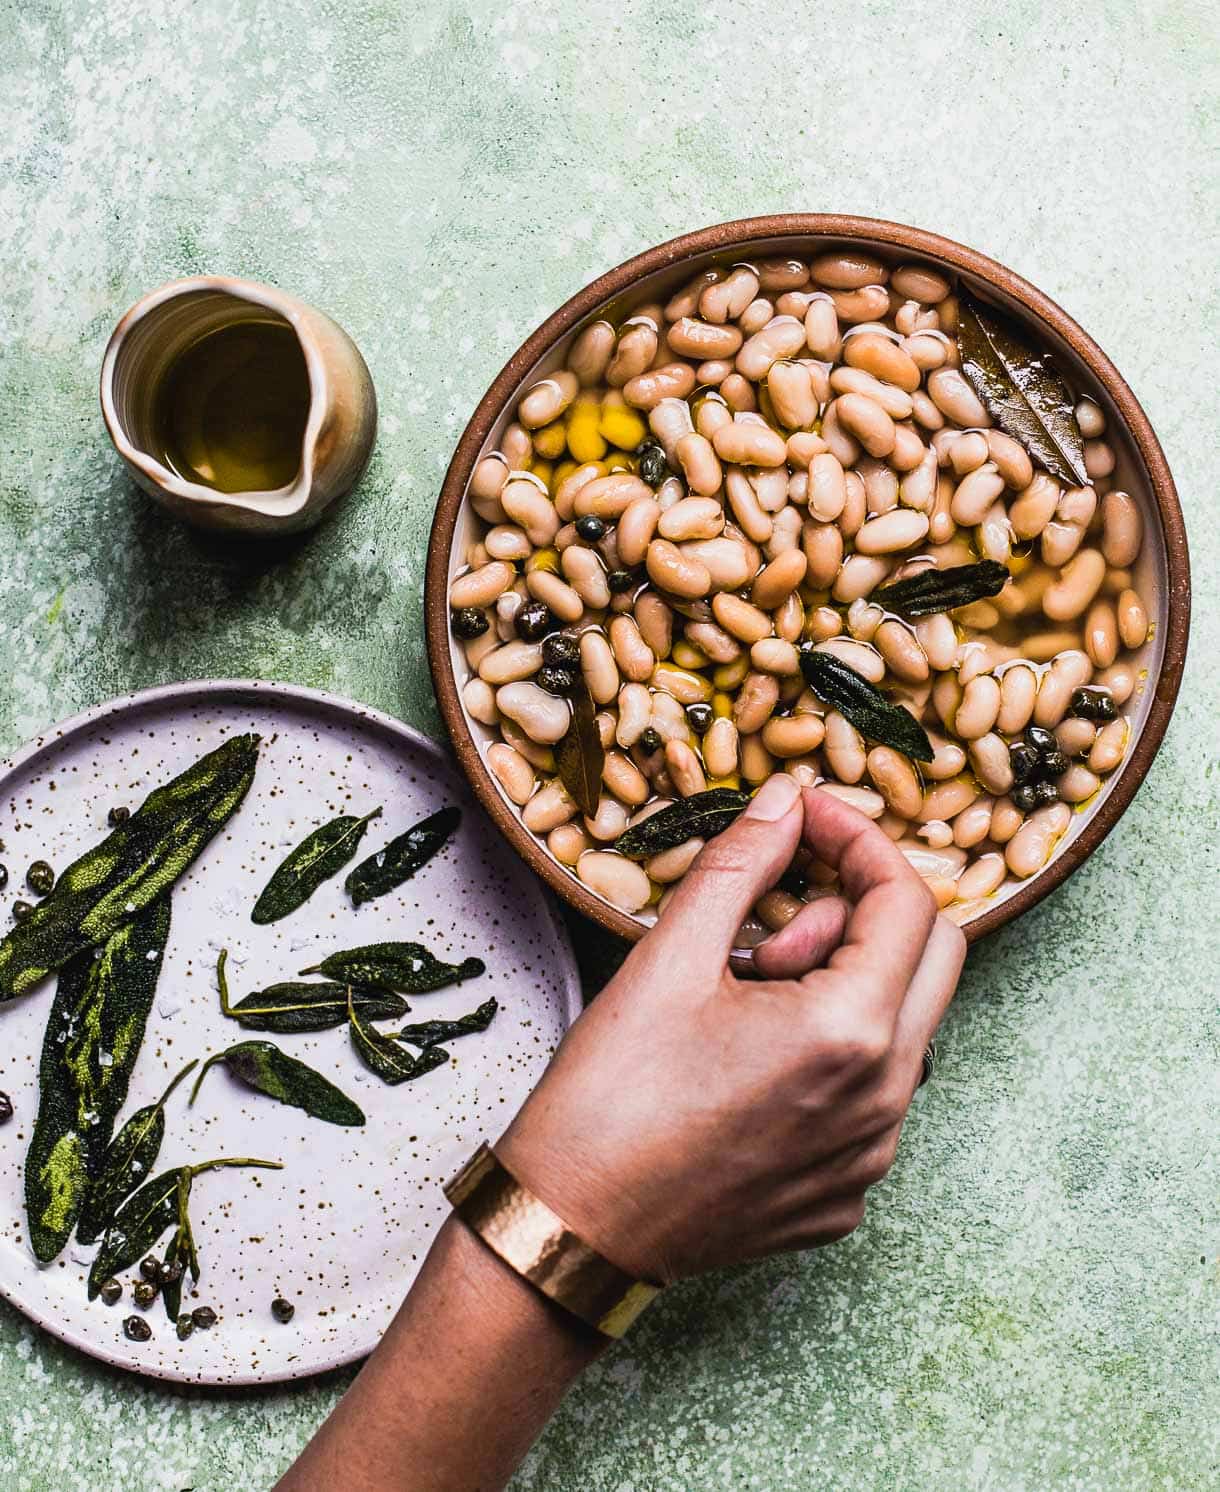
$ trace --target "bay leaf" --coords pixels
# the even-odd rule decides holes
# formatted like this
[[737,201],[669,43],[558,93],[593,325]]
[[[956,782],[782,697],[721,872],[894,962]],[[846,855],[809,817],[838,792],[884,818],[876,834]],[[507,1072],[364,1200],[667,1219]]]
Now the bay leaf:
[[1008,316],[963,292],[960,297],[957,342],[961,370],[999,428],[1022,444],[1049,473],[1072,487],[1090,484],[1084,463],[1083,437],[1075,416],[1075,399],[1050,350],[1032,342],[1027,331]]
[[596,721],[596,708],[583,673],[577,673],[575,686],[571,692],[572,717],[568,729],[555,748],[555,757],[560,780],[583,814],[592,817],[596,815],[601,792],[605,755]]

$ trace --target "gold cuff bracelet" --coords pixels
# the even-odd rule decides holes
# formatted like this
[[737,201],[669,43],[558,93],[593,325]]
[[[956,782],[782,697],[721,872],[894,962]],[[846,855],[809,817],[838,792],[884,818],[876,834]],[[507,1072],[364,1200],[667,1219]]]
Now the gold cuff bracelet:
[[455,1211],[497,1256],[554,1302],[607,1336],[620,1338],[661,1289],[628,1275],[585,1244],[549,1207],[518,1182],[484,1143],[443,1190]]

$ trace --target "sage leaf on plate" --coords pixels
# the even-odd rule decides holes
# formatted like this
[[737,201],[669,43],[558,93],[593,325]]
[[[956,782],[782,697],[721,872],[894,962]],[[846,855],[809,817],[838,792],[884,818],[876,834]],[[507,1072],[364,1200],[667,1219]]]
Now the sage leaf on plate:
[[339,1126],[356,1127],[365,1124],[365,1116],[359,1107],[339,1089],[314,1069],[283,1052],[271,1042],[253,1040],[239,1043],[208,1058],[200,1069],[189,1102],[194,1103],[205,1075],[215,1065],[223,1063],[232,1076],[254,1090],[285,1104],[299,1108],[311,1116]]
[[[347,987],[342,984],[326,982],[281,982],[247,996],[231,1005],[225,969],[227,950],[222,950],[218,958],[217,977],[223,1013],[247,1028],[279,1034],[315,1032],[343,1025],[347,1020]],[[408,1003],[395,993],[359,987],[354,991],[355,1005],[365,1019],[394,1019],[408,1012]]]
[[421,944],[410,942],[382,942],[332,953],[318,965],[302,970],[302,974],[321,973],[327,978],[341,983],[410,995],[427,993],[484,973],[485,966],[482,960],[472,956],[455,965],[439,960]]
[[130,1267],[154,1248],[167,1229],[177,1221],[181,1196],[184,1190],[188,1196],[195,1177],[207,1171],[232,1167],[282,1168],[282,1163],[242,1157],[217,1159],[196,1165],[175,1167],[148,1181],[127,1199],[115,1215],[91,1267],[88,1283],[88,1299],[95,1298],[103,1281]]
[[926,731],[909,711],[892,703],[869,681],[833,654],[806,648],[800,652],[800,667],[805,680],[822,701],[837,710],[868,739],[896,750],[914,761],[931,762],[934,752]]
[[940,569],[929,567],[873,592],[868,601],[909,621],[948,611],[998,595],[1011,576],[1005,565],[993,560],[984,560],[977,563]]
[[1050,351],[1031,342],[1025,329],[1001,312],[963,293],[960,297],[957,342],[961,371],[1000,428],[1025,446],[1036,461],[1052,475],[1071,486],[1090,485],[1084,461],[1083,438],[1075,414],[1075,400]]
[[464,1036],[483,1032],[489,1027],[499,1008],[497,1000],[493,996],[469,1014],[450,1020],[437,1019],[408,1025],[395,1033],[393,1039],[426,1049]]
[[0,1003],[23,995],[78,954],[101,943],[166,892],[237,809],[254,778],[260,737],[244,735],[230,738],[177,777],[153,791],[141,806],[96,846],[63,871],[50,894],[0,941]]
[[290,853],[272,875],[253,908],[251,919],[255,924],[263,925],[279,920],[304,904],[314,892],[353,858],[371,820],[379,816],[383,810],[379,807],[363,817],[347,815],[337,817],[315,830]]
[[576,683],[571,693],[572,717],[567,731],[555,748],[555,757],[560,780],[582,813],[590,817],[596,816],[601,792],[605,755],[596,721],[595,705],[583,674],[577,674]]
[[349,1028],[353,1045],[364,1064],[385,1083],[394,1086],[417,1078],[449,1061],[449,1053],[438,1046],[430,1046],[415,1056],[407,1051],[392,1037],[376,1030],[362,1021],[353,1004],[349,1004]]
[[190,1177],[188,1168],[183,1168],[180,1174],[176,1201],[177,1223],[163,1261],[165,1269],[173,1269],[177,1277],[162,1280],[162,1298],[169,1321],[175,1322],[180,1312],[182,1292],[185,1284],[185,1275],[188,1269],[196,1282],[201,1274],[197,1250],[189,1215]]
[[127,1196],[150,1175],[159,1155],[166,1127],[165,1108],[167,1101],[183,1080],[199,1064],[195,1058],[178,1072],[158,1100],[137,1110],[126,1122],[111,1142],[102,1158],[98,1174],[88,1191],[77,1226],[77,1237],[82,1244],[90,1244],[100,1237]]
[[677,801],[626,830],[614,843],[614,848],[628,858],[643,859],[696,838],[709,839],[727,828],[751,801],[748,793],[729,788],[713,788]]
[[165,895],[112,934],[99,951],[82,951],[61,970],[41,1053],[39,1109],[25,1165],[25,1191],[31,1248],[43,1264],[56,1257],[67,1241],[101,1167],[117,1115],[124,1104],[155,991],[170,926],[170,899]]
[[345,885],[354,905],[358,906],[397,888],[433,857],[446,843],[460,823],[461,811],[458,807],[444,807],[412,827],[356,866],[346,878]]

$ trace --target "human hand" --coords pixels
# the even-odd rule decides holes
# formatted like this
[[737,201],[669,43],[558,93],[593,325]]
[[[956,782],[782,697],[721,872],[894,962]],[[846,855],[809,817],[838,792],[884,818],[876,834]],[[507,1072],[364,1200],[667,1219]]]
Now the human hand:
[[[883,831],[842,802],[779,773],[768,781],[734,825],[707,845],[658,922],[567,1035],[546,1074],[495,1149],[509,1169],[585,1240],[626,1271],[661,1283],[768,1254],[831,1243],[851,1232],[863,1218],[866,1190],[889,1172],[928,1044],[952,998],[966,950],[960,929],[941,916],[918,876]],[[801,838],[818,859],[836,869],[844,895],[817,899],[755,951],[759,980],[738,980],[727,967],[734,934],[755,901],[786,869]]]

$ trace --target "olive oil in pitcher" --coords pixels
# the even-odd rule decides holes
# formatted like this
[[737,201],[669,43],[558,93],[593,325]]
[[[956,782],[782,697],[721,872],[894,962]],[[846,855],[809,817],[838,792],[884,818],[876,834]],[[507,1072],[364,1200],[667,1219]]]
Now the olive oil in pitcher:
[[311,397],[307,364],[295,331],[286,322],[262,316],[236,321],[212,330],[187,347],[168,371],[155,395],[151,426],[152,454],[183,479],[226,493],[266,491],[290,486],[298,474]]

